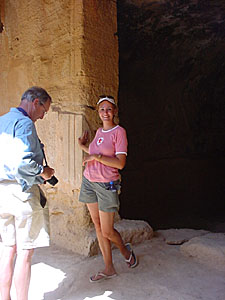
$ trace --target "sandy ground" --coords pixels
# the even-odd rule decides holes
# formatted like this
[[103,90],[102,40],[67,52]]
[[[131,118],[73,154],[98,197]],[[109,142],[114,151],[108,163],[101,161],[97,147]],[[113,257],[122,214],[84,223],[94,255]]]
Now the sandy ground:
[[[136,254],[139,259],[139,265],[133,269],[128,268],[121,255],[117,249],[113,250],[113,255],[114,261],[118,274],[115,278],[106,280],[100,283],[89,283],[89,276],[102,269],[103,264],[101,255],[95,257],[85,258],[81,256],[61,249],[55,246],[47,248],[37,249],[33,258],[31,282],[29,296],[29,300],[39,300],[43,299],[50,300],[98,300],[108,299],[121,300],[135,300],[139,299],[162,300],[225,300],[225,267],[222,271],[202,263],[198,262],[191,257],[186,257],[181,253],[179,245],[169,245],[160,237],[154,237],[153,239],[133,246]],[[12,291],[12,300],[16,300],[14,288]]]

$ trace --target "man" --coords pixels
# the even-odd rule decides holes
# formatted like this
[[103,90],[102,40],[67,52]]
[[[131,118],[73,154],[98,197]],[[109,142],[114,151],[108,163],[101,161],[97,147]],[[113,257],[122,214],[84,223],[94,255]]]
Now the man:
[[[0,233],[2,238],[3,246],[0,262],[0,286],[1,300],[10,300],[10,292],[13,276],[16,289],[17,300],[27,300],[30,281],[31,269],[31,259],[35,248],[49,246],[49,229],[48,210],[47,205],[43,208],[40,203],[40,190],[39,185],[52,177],[55,170],[47,166],[43,167],[43,157],[42,146],[39,140],[34,123],[39,119],[43,119],[50,107],[51,103],[51,98],[45,90],[39,87],[30,87],[22,96],[20,105],[16,108],[11,108],[9,112],[0,117]],[[16,255],[15,266],[14,268],[14,259]]]

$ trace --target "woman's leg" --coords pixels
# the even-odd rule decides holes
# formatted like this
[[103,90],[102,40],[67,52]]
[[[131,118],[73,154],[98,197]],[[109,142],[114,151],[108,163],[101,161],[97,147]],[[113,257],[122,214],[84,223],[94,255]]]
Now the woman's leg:
[[[114,219],[115,213],[113,212],[107,212],[99,211],[101,228],[102,234],[104,238],[106,238],[115,244],[118,249],[119,249],[121,253],[125,258],[125,259],[129,259],[131,253],[126,247],[119,232],[114,228]],[[134,259],[132,256],[131,263],[132,265],[134,260]]]
[[99,244],[100,249],[102,253],[104,262],[105,264],[105,268],[102,272],[107,275],[111,275],[116,273],[116,272],[113,265],[112,258],[111,244],[110,240],[102,235],[102,227],[101,225],[99,212],[98,203],[88,203],[87,206],[89,210],[92,220],[95,226],[97,236]]

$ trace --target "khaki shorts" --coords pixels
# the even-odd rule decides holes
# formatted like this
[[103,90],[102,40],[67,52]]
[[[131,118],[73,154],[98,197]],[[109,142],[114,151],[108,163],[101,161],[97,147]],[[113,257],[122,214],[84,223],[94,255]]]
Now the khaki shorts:
[[33,248],[49,246],[50,242],[49,231],[49,213],[47,205],[43,209],[40,204],[40,189],[38,185],[34,185],[27,192],[22,192],[21,186],[17,182],[7,181],[2,181],[0,184],[0,234],[2,238],[2,241],[5,246],[12,246],[16,244],[18,249],[33,249]]
[[99,210],[106,212],[116,212],[119,210],[119,206],[120,206],[118,193],[120,189],[120,180],[114,181],[114,185],[116,186],[117,190],[117,192],[113,192],[109,190],[109,182],[93,182],[89,181],[86,177],[83,176],[83,177],[80,194],[79,199],[80,202],[89,203],[94,203],[98,202]]

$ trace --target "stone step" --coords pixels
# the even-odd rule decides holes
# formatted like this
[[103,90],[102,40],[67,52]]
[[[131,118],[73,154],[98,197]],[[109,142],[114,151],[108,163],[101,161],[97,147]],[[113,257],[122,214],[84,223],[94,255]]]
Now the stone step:
[[180,249],[183,254],[193,258],[194,259],[200,262],[208,265],[209,267],[218,269],[219,270],[224,271],[225,269],[225,233],[210,233],[190,239],[188,242],[181,245]]
[[[115,225],[116,230],[120,233],[124,242],[126,243],[128,242],[134,245],[150,239],[153,237],[153,230],[150,225],[146,222],[141,220],[131,220],[123,219],[116,222]],[[97,240],[95,231],[94,229],[90,231],[88,242],[88,247],[84,250],[86,250],[86,256],[91,256],[96,255],[100,253],[100,251]],[[113,244],[112,246],[113,250],[115,247]]]

